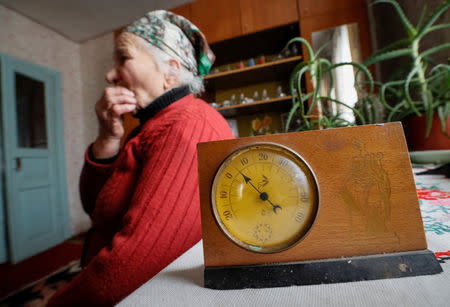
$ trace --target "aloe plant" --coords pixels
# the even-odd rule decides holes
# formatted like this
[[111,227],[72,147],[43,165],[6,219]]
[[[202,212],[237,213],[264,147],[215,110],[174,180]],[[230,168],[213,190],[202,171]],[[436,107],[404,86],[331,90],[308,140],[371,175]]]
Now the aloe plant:
[[[300,124],[293,130],[309,130],[325,128],[330,128],[354,125],[354,123],[349,122],[344,119],[338,114],[334,114],[327,109],[324,105],[332,103],[341,105],[352,110],[359,124],[365,124],[366,120],[359,110],[350,106],[347,104],[331,97],[331,90],[333,89],[334,79],[333,71],[340,66],[349,65],[355,67],[366,76],[368,86],[368,95],[372,95],[374,83],[373,79],[368,69],[363,65],[353,62],[345,62],[333,64],[328,60],[320,57],[320,52],[324,49],[326,45],[322,46],[315,54],[309,43],[302,37],[290,39],[285,48],[292,44],[297,43],[304,44],[307,51],[309,60],[301,62],[292,71],[289,83],[292,97],[292,106],[284,128],[287,132],[295,115],[300,119]],[[328,95],[324,96],[319,94],[320,84],[328,74],[330,83]],[[308,73],[312,84],[313,90],[307,93],[303,93],[302,84]]]
[[422,39],[430,33],[450,27],[450,24],[435,24],[437,20],[450,6],[450,0],[445,1],[426,18],[426,7],[423,8],[420,20],[416,26],[409,21],[399,4],[394,0],[375,0],[372,4],[386,3],[392,5],[401,21],[402,26],[406,30],[407,36],[376,52],[363,63],[367,67],[375,63],[406,56],[410,57],[411,63],[409,70],[402,78],[380,84],[379,89],[380,100],[388,111],[386,121],[393,121],[402,120],[411,115],[426,116],[426,137],[430,134],[433,116],[437,113],[440,118],[442,131],[446,134],[446,120],[450,114],[450,66],[446,64],[434,64],[429,56],[441,50],[450,49],[450,41],[425,50],[421,48]]

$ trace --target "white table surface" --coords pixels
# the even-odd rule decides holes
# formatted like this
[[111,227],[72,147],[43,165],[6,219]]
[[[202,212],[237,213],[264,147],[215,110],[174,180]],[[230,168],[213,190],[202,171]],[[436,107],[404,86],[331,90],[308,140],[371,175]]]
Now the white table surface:
[[[211,290],[203,287],[203,257],[202,242],[200,242],[121,302],[118,306],[277,306],[409,306],[450,306],[450,262],[442,263],[443,273],[434,275],[355,282],[304,286],[296,286],[277,288],[230,290]],[[428,237],[430,248],[435,238]]]
[[[450,306],[450,258],[441,263],[444,273],[433,275],[343,283],[258,289],[226,290],[211,290],[203,287],[203,272],[204,271],[202,241],[194,246],[153,278],[144,284],[121,302],[118,306]],[[450,247],[450,232],[445,231],[440,233],[426,230],[426,235],[429,249],[434,252],[448,251]],[[424,188],[429,183],[431,187],[435,187],[435,183],[444,181],[445,191],[450,192],[450,179],[444,179],[440,177],[429,176],[420,187],[416,179],[417,188]],[[450,226],[450,197],[439,204],[444,213],[444,227]],[[423,206],[421,199],[421,207],[423,218],[427,214],[423,212],[431,207]],[[430,200],[430,206],[435,204]]]

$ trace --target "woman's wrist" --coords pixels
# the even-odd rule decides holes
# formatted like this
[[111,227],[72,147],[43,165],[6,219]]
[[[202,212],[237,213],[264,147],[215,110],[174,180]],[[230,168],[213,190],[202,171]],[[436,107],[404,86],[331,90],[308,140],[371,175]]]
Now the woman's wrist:
[[92,152],[93,156],[97,159],[106,159],[111,158],[117,155],[120,149],[120,139],[109,137],[105,137],[99,136],[94,142],[92,146]]

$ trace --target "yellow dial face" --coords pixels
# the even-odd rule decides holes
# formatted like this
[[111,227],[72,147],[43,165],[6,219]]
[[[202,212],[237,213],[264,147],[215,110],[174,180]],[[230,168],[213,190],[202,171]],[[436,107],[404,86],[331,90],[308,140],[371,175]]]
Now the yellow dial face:
[[259,143],[250,145],[235,151],[223,161],[215,176],[211,193],[213,213],[219,226],[226,236],[239,246],[255,252],[266,253],[273,253],[288,249],[300,241],[312,226],[318,211],[318,197],[317,186],[313,173],[307,165],[296,153],[285,147],[269,143]]

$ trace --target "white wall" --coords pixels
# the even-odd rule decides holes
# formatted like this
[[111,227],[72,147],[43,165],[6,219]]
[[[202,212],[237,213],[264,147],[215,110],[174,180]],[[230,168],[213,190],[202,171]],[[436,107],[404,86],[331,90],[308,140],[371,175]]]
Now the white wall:
[[87,145],[88,144],[92,143],[97,135],[98,127],[94,107],[96,102],[100,97],[104,88],[108,85],[105,79],[105,74],[113,66],[113,51],[114,33],[109,33],[85,42],[81,46],[81,71],[84,113],[85,119],[85,131],[83,137]]
[[84,153],[88,144],[94,140],[97,126],[93,107],[105,85],[104,76],[105,71],[112,65],[113,34],[107,34],[95,39],[78,44],[35,22],[5,7],[0,4],[0,52],[59,71],[62,75],[62,83],[63,113],[68,199],[70,209],[71,227],[74,235],[87,230],[90,225],[89,217],[82,211],[78,189],[78,180],[83,163]]
[[[98,127],[97,120],[94,109],[96,101],[100,98],[103,90],[107,84],[105,80],[105,73],[113,66],[113,49],[114,33],[109,33],[85,42],[80,45],[81,71],[81,102],[83,122],[83,129],[80,136],[80,141],[83,145],[81,147],[83,154],[88,145],[94,141],[97,135]],[[72,228],[76,234],[89,229],[90,223],[82,209],[80,204],[77,209],[72,211],[71,216]],[[78,176],[75,185],[77,188],[76,193],[78,193]],[[83,162],[83,158],[78,161]]]

